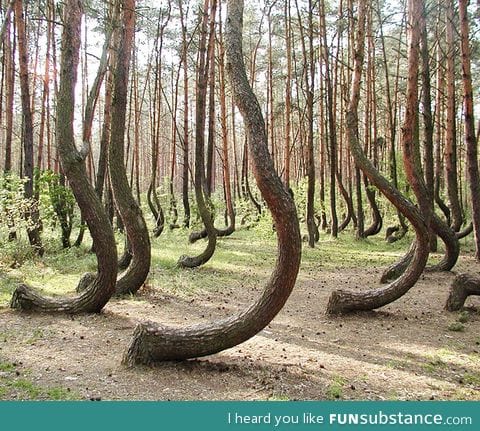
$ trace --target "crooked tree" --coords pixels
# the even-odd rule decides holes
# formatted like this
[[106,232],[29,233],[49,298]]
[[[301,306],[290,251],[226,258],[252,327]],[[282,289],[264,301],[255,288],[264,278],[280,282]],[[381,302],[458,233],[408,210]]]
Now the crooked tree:
[[76,0],[66,0],[64,8],[64,26],[62,38],[60,81],[57,102],[57,112],[56,129],[57,147],[63,171],[67,177],[85,221],[90,231],[93,242],[98,264],[98,270],[95,276],[90,278],[87,288],[78,296],[70,298],[54,298],[44,297],[24,285],[19,286],[14,293],[11,302],[11,308],[25,310],[51,312],[64,312],[70,314],[88,312],[100,312],[115,291],[115,287],[117,271],[117,258],[115,241],[112,228],[100,201],[88,178],[85,163],[86,153],[78,151],[75,145],[74,128],[75,87],[79,60],[79,51],[81,36],[81,22],[83,11],[83,2]]
[[425,185],[419,164],[420,158],[418,147],[418,89],[419,53],[422,12],[422,0],[408,0],[408,70],[406,114],[402,131],[402,140],[406,175],[420,205],[420,210],[382,176],[366,156],[359,143],[358,134],[358,105],[360,97],[360,86],[364,56],[366,0],[359,0],[358,19],[354,66],[350,99],[346,118],[349,143],[355,162],[369,179],[414,226],[416,234],[416,240],[413,257],[405,272],[389,285],[363,292],[342,290],[336,290],[331,294],[327,308],[327,313],[334,314],[358,310],[371,310],[385,305],[397,299],[407,292],[416,282],[422,273],[428,259],[429,251],[429,235],[428,226],[430,215]]
[[243,57],[242,40],[243,14],[243,0],[228,0],[227,5],[227,15],[225,36],[227,59],[227,70],[232,87],[235,101],[243,116],[253,161],[255,178],[262,195],[271,211],[276,226],[279,252],[273,273],[260,298],[246,309],[238,314],[216,322],[184,328],[165,327],[152,322],[141,323],[136,328],[131,343],[124,357],[124,363],[131,365],[141,363],[146,364],[158,361],[186,359],[213,354],[241,343],[258,333],[274,318],[284,305],[294,286],[300,263],[301,251],[301,241],[298,220],[294,203],[275,171],[272,160],[269,154],[264,121],[260,107],[247,78]]

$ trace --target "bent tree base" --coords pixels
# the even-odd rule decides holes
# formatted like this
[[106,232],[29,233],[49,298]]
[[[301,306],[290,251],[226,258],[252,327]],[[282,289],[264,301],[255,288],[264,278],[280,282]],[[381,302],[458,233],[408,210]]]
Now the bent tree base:
[[227,68],[232,84],[234,99],[244,119],[254,165],[254,174],[263,197],[271,211],[277,231],[278,245],[279,252],[273,272],[260,298],[244,311],[229,318],[206,324],[182,328],[165,327],[152,322],[143,323],[137,326],[130,345],[124,356],[123,361],[126,365],[149,364],[157,361],[174,360],[181,360],[213,354],[244,342],[266,327],[283,307],[294,286],[299,269],[301,254],[301,242],[299,225],[295,205],[276,172],[269,154],[264,120],[260,106],[248,82],[243,59],[242,34],[243,0],[228,0],[226,40],[228,64]]
[[57,102],[57,112],[56,133],[58,150],[63,170],[69,182],[92,238],[98,265],[98,274],[94,277],[87,280],[87,288],[77,297],[58,298],[44,297],[25,285],[19,286],[14,293],[11,302],[11,308],[23,310],[47,312],[81,313],[100,312],[115,291],[115,283],[117,272],[117,255],[114,234],[107,216],[94,188],[90,184],[87,175],[83,156],[76,148],[73,126],[74,122],[73,118],[75,98],[76,71],[79,61],[80,36],[81,22],[83,11],[81,2],[70,0],[65,2],[62,41],[62,55],[59,88]]
[[447,301],[445,307],[446,310],[451,311],[457,311],[462,309],[466,301],[469,296],[480,296],[480,278],[472,276],[468,274],[461,274],[456,277],[452,283]]
[[[441,261],[434,265],[429,266],[424,269],[428,272],[444,272],[449,271],[455,266],[459,256],[460,251],[460,247],[458,239],[452,229],[439,217],[435,214],[432,214],[430,227],[434,233],[440,237],[445,246],[445,252]],[[386,283],[397,278],[403,273],[410,263],[413,257],[416,245],[414,241],[406,254],[399,260],[386,269],[382,275],[381,280],[382,283]]]
[[405,117],[405,125],[402,130],[402,141],[406,176],[415,194],[420,207],[418,208],[401,194],[395,187],[382,176],[366,156],[358,139],[358,105],[360,97],[360,86],[364,53],[366,5],[366,0],[359,1],[358,14],[357,45],[355,49],[355,57],[351,96],[346,117],[349,147],[357,165],[374,185],[384,194],[403,216],[407,218],[414,228],[416,236],[412,259],[402,275],[397,279],[388,285],[362,292],[341,290],[334,291],[331,295],[327,307],[327,314],[337,314],[355,311],[365,311],[375,309],[388,304],[404,295],[416,282],[424,270],[429,254],[429,228],[431,213],[426,204],[426,188],[419,173],[421,169],[418,165],[418,140],[415,136],[414,129],[418,108],[417,82],[418,78],[418,43],[421,13],[417,10],[419,6],[413,2],[409,2],[408,15],[411,26],[409,30],[409,48],[408,57],[409,69],[407,91],[407,107]]

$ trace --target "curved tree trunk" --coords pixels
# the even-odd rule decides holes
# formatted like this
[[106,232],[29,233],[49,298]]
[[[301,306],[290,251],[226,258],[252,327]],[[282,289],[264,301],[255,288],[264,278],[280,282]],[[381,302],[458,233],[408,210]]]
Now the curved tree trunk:
[[351,98],[348,109],[347,116],[348,137],[352,154],[357,164],[368,177],[373,184],[379,189],[414,226],[416,234],[416,245],[413,258],[409,266],[402,276],[387,286],[364,292],[360,292],[340,290],[334,291],[330,297],[327,307],[327,313],[334,314],[358,310],[371,310],[385,305],[392,302],[405,294],[416,282],[422,273],[429,256],[428,207],[425,203],[425,187],[418,164],[418,101],[418,53],[420,21],[423,13],[418,13],[419,0],[409,0],[409,20],[411,24],[409,28],[409,70],[407,92],[407,106],[404,126],[402,130],[403,136],[404,161],[406,174],[420,204],[421,212],[382,176],[367,158],[358,140],[358,104],[360,96],[360,84],[364,54],[364,34],[366,7],[366,0],[359,0],[357,45],[355,55],[355,59]]
[[[221,3],[219,3],[220,10],[219,35],[219,62],[220,94],[221,119],[222,141],[223,168],[224,176],[225,199],[229,225],[223,229],[215,228],[217,237],[223,237],[231,235],[235,230],[235,212],[233,206],[230,179],[230,167],[229,162],[228,139],[226,101],[225,86],[226,88],[224,59],[225,55],[224,48],[221,15]],[[208,237],[206,228],[199,231],[192,232],[189,236],[189,242],[193,243],[199,240]]]
[[344,185],[343,180],[338,169],[336,176],[338,186],[341,194],[345,202],[347,209],[346,215],[344,219],[338,227],[338,231],[341,232],[346,229],[352,219],[353,219],[354,213],[353,201],[348,191]]
[[196,116],[195,169],[195,194],[197,202],[198,211],[204,224],[208,239],[208,244],[204,251],[198,256],[181,256],[177,264],[181,267],[188,268],[192,268],[200,266],[206,263],[213,256],[216,246],[217,236],[212,215],[208,206],[204,195],[205,173],[204,135],[205,129],[206,99],[208,75],[208,67],[206,42],[208,15],[208,0],[205,0],[201,28],[199,55],[200,59],[197,74]]
[[[435,272],[450,271],[455,265],[459,257],[460,249],[458,238],[449,225],[434,213],[432,216],[430,228],[432,232],[439,236],[444,243],[445,247],[445,252],[444,256],[440,262],[432,266],[426,267],[426,271]],[[406,269],[410,263],[413,257],[416,244],[414,241],[407,253],[398,261],[393,264],[384,271],[380,280],[382,283],[386,283],[399,277]]]
[[60,299],[44,297],[22,285],[14,292],[11,302],[11,307],[19,309],[52,312],[78,313],[87,312],[100,312],[115,291],[115,283],[117,272],[117,258],[115,241],[112,228],[99,199],[87,176],[84,156],[75,148],[73,125],[75,93],[75,86],[79,56],[80,33],[82,12],[81,2],[74,0],[68,0],[65,5],[64,14],[64,28],[62,40],[62,63],[59,89],[57,103],[57,116],[56,131],[58,151],[63,168],[91,234],[95,248],[98,265],[98,273],[91,281],[87,289],[77,297]]
[[[164,213],[157,195],[154,184],[156,183],[156,173],[153,178],[151,181],[149,187],[147,191],[147,203],[151,211],[155,221],[155,227],[153,233],[156,238],[160,236],[164,229],[165,225],[165,218]],[[154,170],[156,172],[156,166]]]
[[135,20],[135,0],[122,0],[122,25],[116,65],[114,75],[112,109],[112,120],[111,139],[109,147],[108,167],[115,204],[124,225],[132,253],[132,259],[130,265],[117,281],[116,290],[117,294],[135,293],[144,283],[148,275],[151,260],[150,241],[147,227],[140,208],[133,196],[129,186],[124,161],[124,150],[126,115],[128,79]]
[[131,343],[124,357],[124,362],[131,365],[138,363],[149,363],[157,361],[185,359],[213,354],[241,343],[252,337],[269,324],[286,302],[294,286],[300,263],[301,251],[301,241],[298,220],[294,203],[275,171],[268,150],[264,122],[259,104],[248,83],[243,60],[241,36],[243,0],[228,0],[227,27],[225,35],[227,51],[227,68],[232,84],[235,100],[244,118],[254,161],[254,171],[258,186],[270,209],[277,229],[279,255],[272,275],[261,297],[248,308],[239,314],[207,325],[198,325],[184,329],[159,326],[154,323],[144,323],[137,326]]
[[363,233],[365,239],[369,236],[373,236],[378,234],[382,228],[383,224],[383,220],[379,209],[376,200],[376,195],[375,191],[370,189],[366,176],[364,179],[366,194],[368,200],[371,207],[372,213],[372,223]]
[[452,283],[445,307],[446,310],[451,311],[457,311],[462,309],[468,296],[480,296],[480,278],[476,277],[466,274],[461,274],[456,277]]
[[133,258],[131,246],[127,236],[125,235],[124,245],[124,249],[122,255],[119,257],[118,262],[118,269],[121,270],[126,270],[129,266]]
[[226,94],[225,89],[226,85],[225,72],[225,50],[223,38],[222,11],[221,2],[219,2],[219,58],[220,97],[221,128],[222,132],[223,175],[223,177],[225,196],[226,210],[230,224],[225,229],[219,230],[217,228],[217,236],[227,236],[231,234],[235,231],[235,212],[233,204],[231,186],[228,141],[227,115]]
[[357,220],[356,235],[356,239],[360,239],[365,238],[364,234],[365,228],[365,218],[363,205],[362,190],[361,172],[358,166],[355,166],[355,185],[356,201],[357,199],[356,206]]
[[183,8],[183,2],[179,2],[178,1],[182,35],[181,59],[183,70],[183,97],[183,137],[182,142],[183,146],[182,165],[182,201],[184,210],[183,225],[184,228],[190,228],[190,207],[188,191],[189,191],[189,97],[188,93],[189,89],[188,66],[188,55],[187,28],[186,19]]
[[[462,239],[466,237],[472,233],[474,229],[473,222],[470,223],[470,224],[466,226],[463,230],[455,233],[455,235],[458,240]],[[479,181],[474,184],[479,184],[480,182],[480,181]]]

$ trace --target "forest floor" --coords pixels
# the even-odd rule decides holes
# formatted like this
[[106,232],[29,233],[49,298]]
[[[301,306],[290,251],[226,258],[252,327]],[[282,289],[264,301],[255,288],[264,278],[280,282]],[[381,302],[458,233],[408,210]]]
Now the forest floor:
[[[352,233],[344,234],[336,241],[324,236],[314,250],[304,247],[302,265],[297,284],[285,307],[268,327],[246,343],[213,356],[191,361],[163,363],[154,367],[127,368],[121,364],[122,355],[128,345],[137,322],[147,319],[173,325],[184,325],[208,321],[234,313],[257,299],[269,275],[275,258],[276,244],[274,235],[266,229],[260,232],[242,231],[219,241],[218,250],[209,264],[194,270],[181,270],[174,266],[180,254],[199,252],[205,244],[188,245],[185,231],[167,232],[153,242],[153,266],[148,282],[136,296],[112,300],[101,314],[76,316],[27,314],[9,310],[8,300],[15,286],[22,280],[50,294],[61,294],[73,290],[81,274],[96,267],[88,247],[56,252],[41,259],[27,260],[20,265],[12,256],[0,255],[0,399],[233,400],[299,400],[339,399],[376,400],[480,399],[480,302],[478,298],[469,299],[465,311],[449,314],[443,308],[454,273],[425,274],[412,290],[398,301],[378,311],[329,318],[324,313],[330,292],[338,288],[365,289],[377,286],[383,268],[406,250],[409,241],[387,246],[381,238],[359,242],[351,239]],[[454,271],[478,273],[478,266],[467,252],[460,260]]]

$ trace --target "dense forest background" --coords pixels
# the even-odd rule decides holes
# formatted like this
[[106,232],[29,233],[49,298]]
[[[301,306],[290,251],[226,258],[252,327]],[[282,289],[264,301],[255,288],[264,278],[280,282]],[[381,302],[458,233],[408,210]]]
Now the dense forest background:
[[[315,223],[335,236],[357,215],[370,214],[372,204],[375,219],[389,213],[389,207],[355,169],[347,142],[345,115],[348,103],[353,65],[357,6],[354,2],[276,2],[246,6],[244,49],[249,78],[265,115],[269,146],[275,168],[286,184],[298,190],[298,207],[305,219],[307,206],[303,201],[312,201]],[[193,178],[196,74],[200,5],[194,2],[162,2],[160,6],[138,1],[128,100],[125,163],[132,188],[138,201],[149,188],[158,189],[168,225],[187,225]],[[26,46],[22,48],[17,41],[17,28],[8,3],[3,3],[1,153],[3,171],[22,177],[29,176],[24,166],[23,114],[21,101],[18,51],[25,48],[27,56],[27,78],[31,108],[33,171],[41,171],[36,194],[54,180],[49,175],[61,173],[55,141],[55,132],[62,25],[61,3],[39,1],[24,3]],[[427,41],[422,56],[429,83],[423,83],[422,95],[430,94],[429,108],[422,102],[420,109],[425,116],[430,109],[432,144],[421,127],[422,150],[433,175],[430,191],[457,231],[471,218],[466,162],[459,11],[449,2],[429,2],[425,6]],[[412,195],[406,182],[399,149],[406,99],[407,54],[406,6],[403,2],[379,2],[369,8],[366,26],[366,48],[362,91],[359,109],[359,139],[375,165],[407,196]],[[216,34],[208,53],[212,57],[209,80],[206,179],[206,191],[214,195],[220,212],[226,195],[225,178],[229,181],[229,192],[239,208],[261,210],[261,202],[252,180],[242,121],[233,104],[224,73],[224,44],[221,31],[226,6],[214,4],[209,12],[212,20],[210,30]],[[115,17],[117,5],[103,2],[86,2],[81,35],[81,50],[76,109],[76,137],[91,142],[86,162],[89,179],[102,192],[105,173],[102,143],[110,125],[110,110]],[[473,88],[477,88],[478,48],[476,20],[472,15],[470,37]],[[358,223],[359,237],[371,232]],[[43,199],[41,211],[48,211],[50,204]]]

